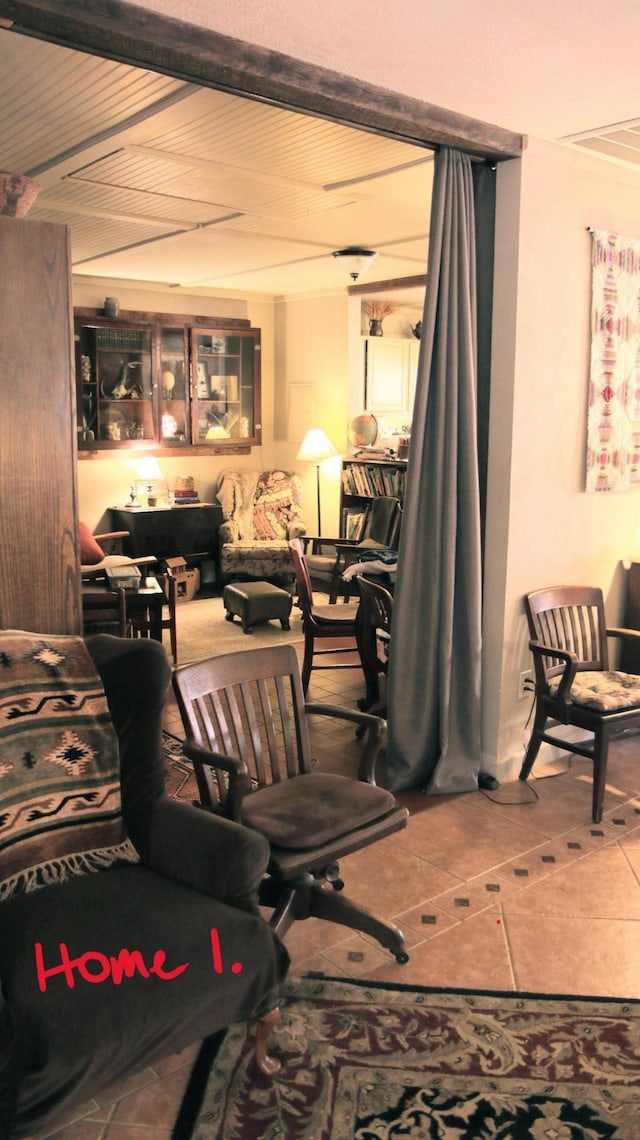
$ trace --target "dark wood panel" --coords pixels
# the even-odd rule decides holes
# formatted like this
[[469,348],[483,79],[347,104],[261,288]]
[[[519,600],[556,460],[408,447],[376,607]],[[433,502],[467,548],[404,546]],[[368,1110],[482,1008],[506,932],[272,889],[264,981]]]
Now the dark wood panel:
[[18,29],[70,47],[79,47],[105,57],[139,65],[193,82],[248,96],[424,145],[447,145],[487,159],[518,157],[523,151],[523,138],[519,134],[298,60],[278,52],[268,50],[115,0],[3,0],[1,11]]
[[[640,630],[640,563],[634,561],[627,572],[627,588],[623,624],[625,628]],[[619,667],[622,671],[635,674],[640,674],[640,649],[624,639],[621,644]]]
[[134,557],[153,555],[160,559],[181,556],[188,561],[208,557],[215,560],[217,556],[217,533],[223,519],[222,508],[215,504],[202,504],[155,511],[131,511],[115,508],[110,508],[110,526],[115,530],[128,530],[130,538],[127,553]]
[[51,224],[0,218],[0,261],[3,277],[0,307],[0,491],[2,498],[0,537],[0,625],[42,632],[75,633],[81,630],[78,554],[74,384],[71,345],[70,253],[67,227]]

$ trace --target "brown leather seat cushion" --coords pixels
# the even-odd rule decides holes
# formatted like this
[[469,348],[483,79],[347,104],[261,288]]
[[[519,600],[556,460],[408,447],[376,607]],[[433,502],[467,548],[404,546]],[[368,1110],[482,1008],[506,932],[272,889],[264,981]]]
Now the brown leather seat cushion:
[[272,846],[301,850],[311,849],[332,841],[387,814],[397,805],[391,792],[366,783],[327,773],[310,773],[253,792],[244,799],[242,806],[242,822],[267,837]]

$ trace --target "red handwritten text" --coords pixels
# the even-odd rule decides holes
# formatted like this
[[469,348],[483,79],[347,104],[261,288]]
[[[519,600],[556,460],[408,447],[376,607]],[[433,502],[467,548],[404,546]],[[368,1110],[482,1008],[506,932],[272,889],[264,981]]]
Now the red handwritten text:
[[89,951],[72,959],[64,942],[59,944],[61,960],[60,964],[45,968],[42,943],[35,943],[36,968],[39,988],[44,993],[47,988],[47,979],[62,974],[69,988],[74,988],[76,981],[74,971],[86,982],[97,984],[110,980],[116,985],[120,985],[124,977],[132,978],[136,973],[147,979],[152,974],[163,980],[171,980],[184,972],[189,964],[185,963],[172,970],[164,970],[166,956],[164,950],[157,950],[154,954],[151,967],[147,967],[140,952],[122,949],[117,956],[108,956],[96,951]]

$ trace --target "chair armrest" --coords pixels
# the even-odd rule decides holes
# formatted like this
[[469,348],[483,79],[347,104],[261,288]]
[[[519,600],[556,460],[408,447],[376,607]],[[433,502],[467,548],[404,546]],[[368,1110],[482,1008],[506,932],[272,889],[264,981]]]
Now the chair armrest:
[[557,693],[555,698],[565,704],[569,704],[569,692],[577,671],[578,659],[575,653],[556,647],[547,646],[537,641],[530,641],[529,647],[534,657],[548,656],[564,661],[564,669]]
[[121,540],[130,537],[129,532],[125,530],[119,530],[121,531],[105,532],[93,535],[96,541],[105,540]]
[[358,726],[369,729],[365,738],[365,744],[358,771],[358,780],[375,785],[375,768],[379,754],[386,745],[387,737],[387,720],[373,714],[338,706],[321,704],[311,702],[305,704],[305,712],[310,715],[321,715],[348,721]]
[[622,627],[611,627],[606,629],[607,636],[616,638],[627,639],[631,641],[640,641],[640,630],[638,630]]
[[[133,566],[143,567],[157,564],[158,560],[155,556],[149,555],[136,558],[132,558],[122,555],[110,555],[108,563],[104,561],[93,566],[81,566],[81,576],[83,580],[94,580],[102,577],[106,577],[106,568],[110,569],[122,566],[128,567]],[[144,571],[142,577],[146,577]]]
[[248,768],[244,762],[217,752],[211,751],[191,740],[183,742],[183,751],[193,762],[196,770],[204,765],[214,769],[220,769],[228,774],[229,782],[227,804],[230,816],[236,823],[240,823],[240,809],[243,796],[250,790],[250,778]]
[[145,850],[141,852],[144,864],[161,874],[174,878],[194,888],[231,905],[254,913],[258,912],[258,888],[266,870],[269,858],[269,843],[261,834],[239,824],[191,805],[163,795],[154,801],[145,836]]
[[287,539],[291,540],[305,536],[306,532],[306,527],[303,521],[295,521],[287,525]]
[[239,526],[234,520],[226,520],[218,527],[218,538],[220,544],[239,541]]

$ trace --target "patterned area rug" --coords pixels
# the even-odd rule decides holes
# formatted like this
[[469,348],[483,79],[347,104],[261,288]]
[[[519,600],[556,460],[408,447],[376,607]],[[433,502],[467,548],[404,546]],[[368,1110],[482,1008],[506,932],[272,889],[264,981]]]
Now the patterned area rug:
[[640,1136],[640,1003],[612,1000],[434,990],[318,978],[297,978],[284,984],[279,1025],[270,1040],[270,1051],[282,1061],[281,1071],[271,1082],[257,1071],[252,1056],[252,1033],[243,1026],[232,1027],[223,1039],[204,1042],[171,1140],[257,1140],[279,1137],[289,1140],[520,1140],[631,1140]]

